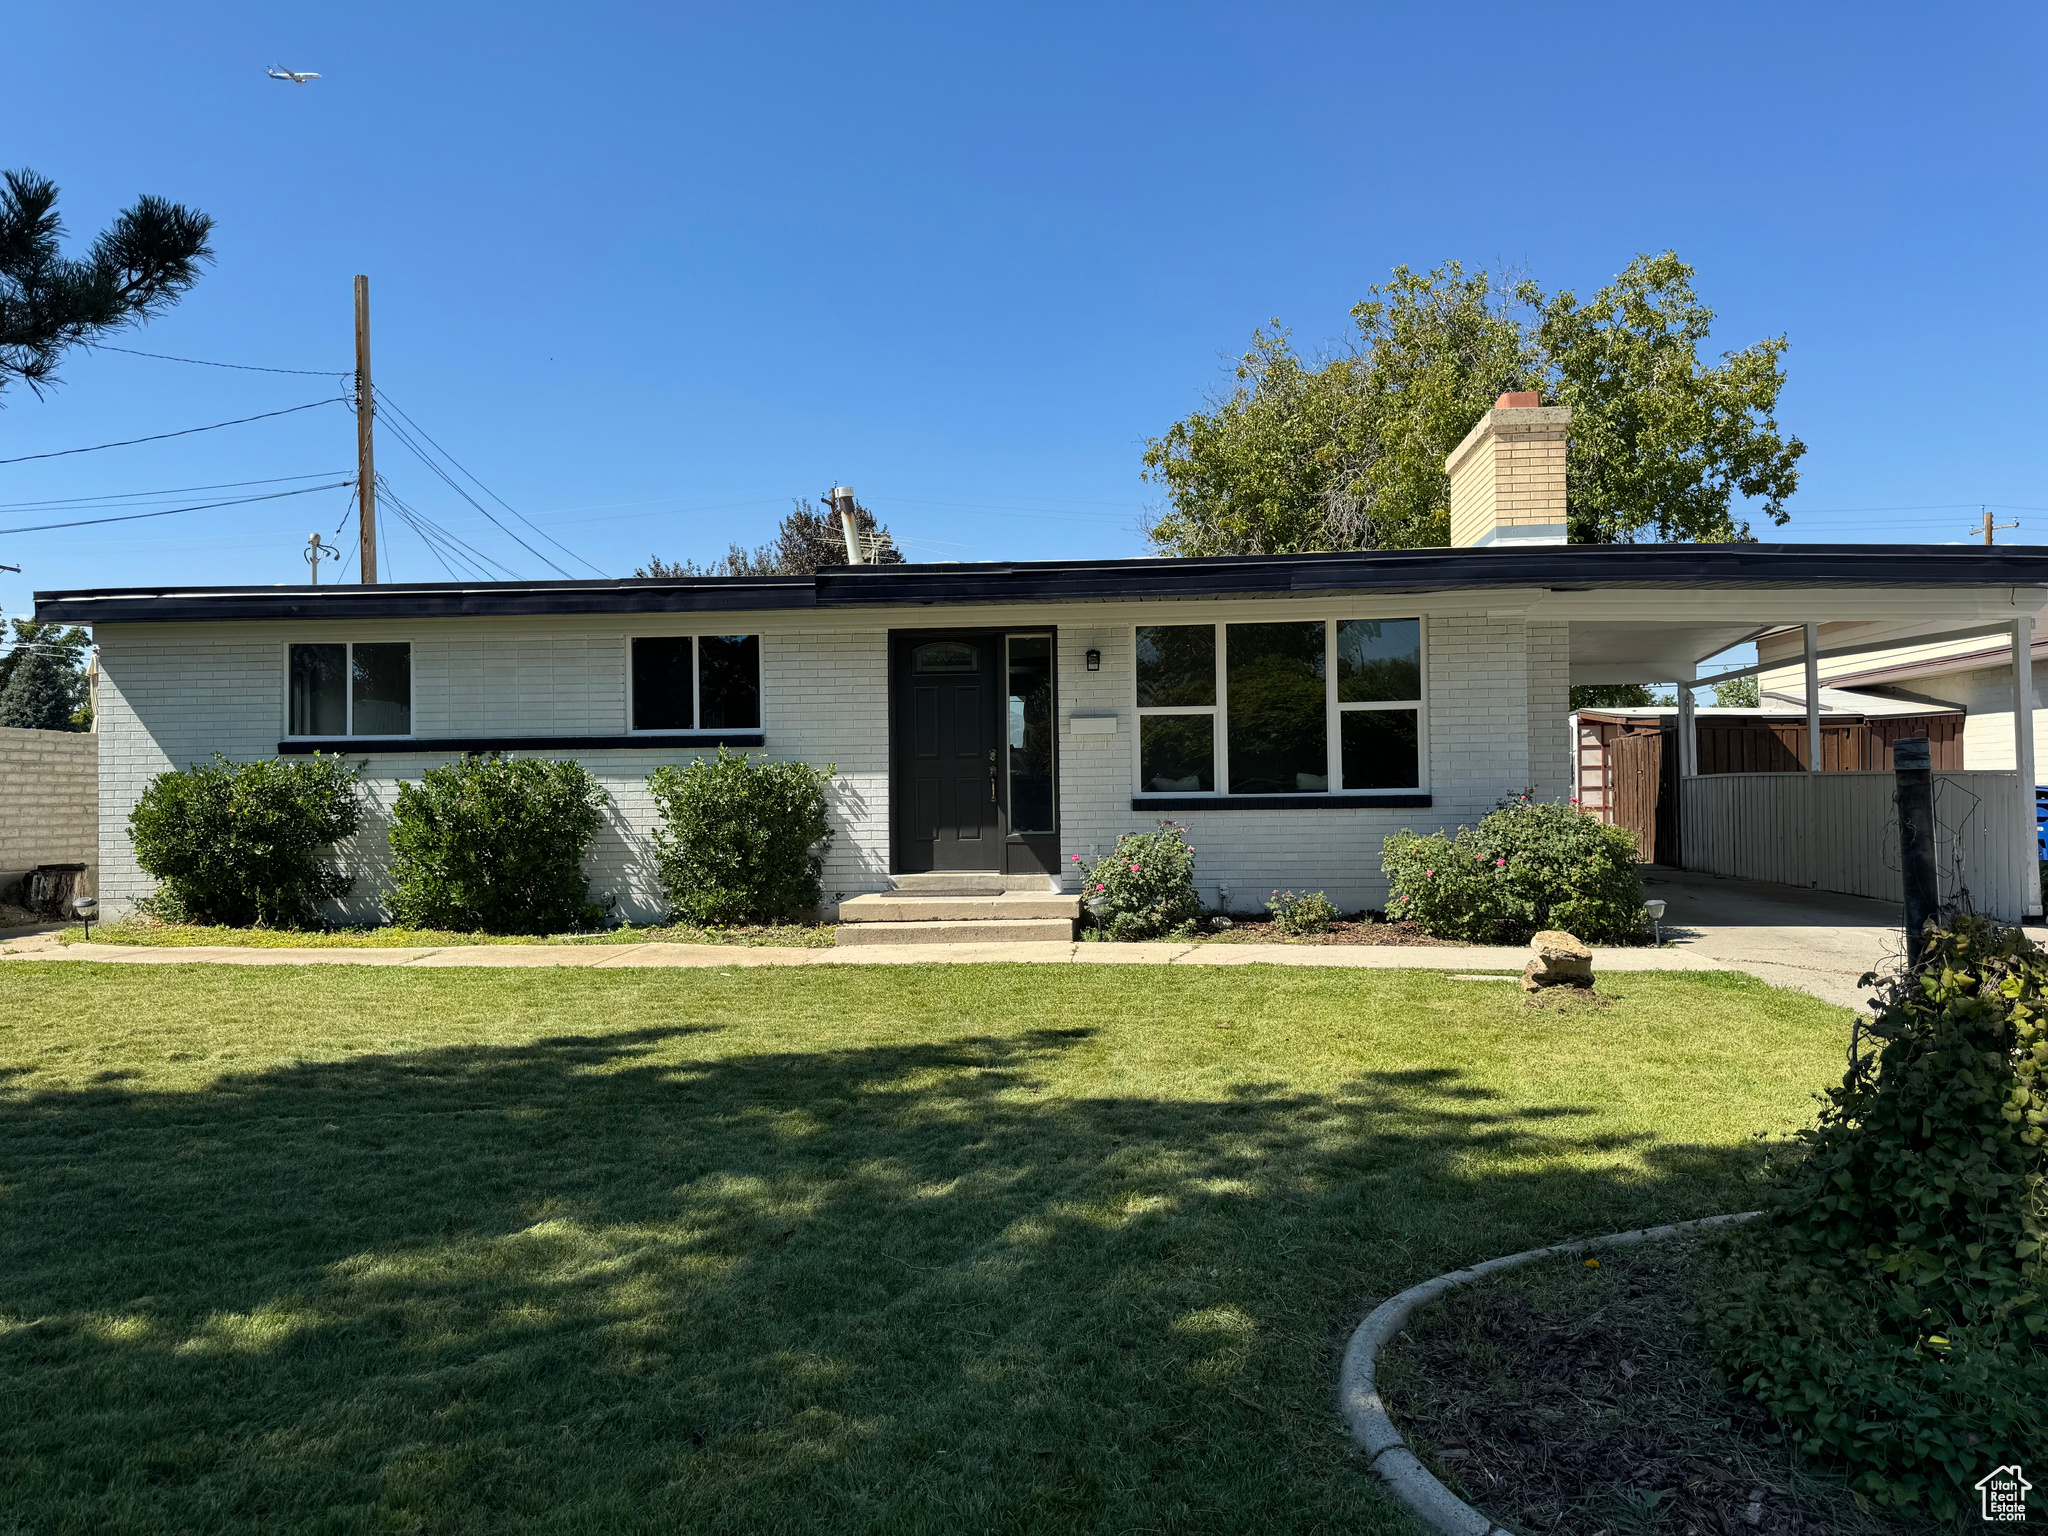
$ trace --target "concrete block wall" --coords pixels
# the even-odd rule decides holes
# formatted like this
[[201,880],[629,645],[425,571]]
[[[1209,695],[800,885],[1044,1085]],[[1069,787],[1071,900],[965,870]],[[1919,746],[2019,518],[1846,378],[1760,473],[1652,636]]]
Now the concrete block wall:
[[99,735],[87,732],[69,732],[0,727],[0,888],[41,864],[86,863],[89,867],[80,893],[93,892],[99,863],[97,790]]

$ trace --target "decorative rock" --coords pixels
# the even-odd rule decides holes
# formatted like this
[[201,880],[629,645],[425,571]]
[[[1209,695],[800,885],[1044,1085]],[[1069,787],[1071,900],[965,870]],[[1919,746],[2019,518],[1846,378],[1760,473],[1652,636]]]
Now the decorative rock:
[[1591,989],[1593,983],[1592,953],[1589,947],[1569,933],[1559,930],[1546,930],[1535,934],[1530,945],[1533,954],[1521,977],[1524,989],[1533,992],[1545,987],[1562,985]]

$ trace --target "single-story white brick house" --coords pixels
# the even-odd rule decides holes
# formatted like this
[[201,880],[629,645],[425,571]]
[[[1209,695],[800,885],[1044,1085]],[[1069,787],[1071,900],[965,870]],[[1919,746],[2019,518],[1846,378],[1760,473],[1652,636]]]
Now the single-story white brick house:
[[[328,750],[361,761],[373,803],[388,807],[398,782],[469,751],[577,757],[610,791],[616,808],[588,863],[594,892],[643,922],[666,911],[650,858],[649,772],[726,745],[835,767],[827,900],[887,890],[893,876],[954,869],[1042,882],[1166,816],[1190,826],[1203,898],[1250,911],[1275,887],[1322,889],[1346,910],[1381,903],[1381,840],[1398,829],[1456,828],[1521,790],[1560,800],[1573,792],[1567,689],[1576,682],[1692,681],[1698,660],[1784,623],[1890,618],[1939,632],[1992,623],[2027,627],[2048,596],[2048,550],[1757,545],[1588,547],[1562,544],[1564,411],[1503,401],[1452,459],[1455,548],[1291,556],[843,567],[804,577],[96,590],[37,594],[38,619],[92,625],[99,648],[101,900],[115,914],[152,888],[127,846],[127,817],[152,776],[222,753],[237,760]],[[345,855],[360,874],[351,913],[377,910],[384,825],[378,816]]]

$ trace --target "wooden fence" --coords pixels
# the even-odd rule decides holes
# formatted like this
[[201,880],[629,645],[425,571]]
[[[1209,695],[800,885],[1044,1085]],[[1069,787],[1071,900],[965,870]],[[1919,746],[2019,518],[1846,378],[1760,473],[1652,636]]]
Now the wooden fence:
[[[1902,902],[1893,775],[1868,772],[1724,773],[1681,778],[1683,866],[1697,871]],[[1943,902],[1966,899],[1969,909],[2013,922],[2020,918],[2034,830],[2020,802],[2015,772],[1936,772],[1937,865]]]
[[[1963,770],[1963,717],[1959,712],[1902,717],[1824,717],[1821,733],[1821,767],[1824,772],[1890,772],[1892,743],[1904,736],[1927,739],[1934,769],[1941,772]],[[1803,771],[1809,767],[1806,721],[1777,718],[1740,720],[1709,716],[1696,720],[1699,774]]]

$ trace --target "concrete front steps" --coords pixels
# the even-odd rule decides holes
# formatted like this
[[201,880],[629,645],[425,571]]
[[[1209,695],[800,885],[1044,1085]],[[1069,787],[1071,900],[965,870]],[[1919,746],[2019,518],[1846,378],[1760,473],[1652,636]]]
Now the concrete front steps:
[[892,891],[854,897],[841,903],[835,941],[841,947],[895,944],[974,944],[1028,942],[1072,942],[1080,905],[1078,896],[1060,894],[1050,876],[951,872],[892,876]]

